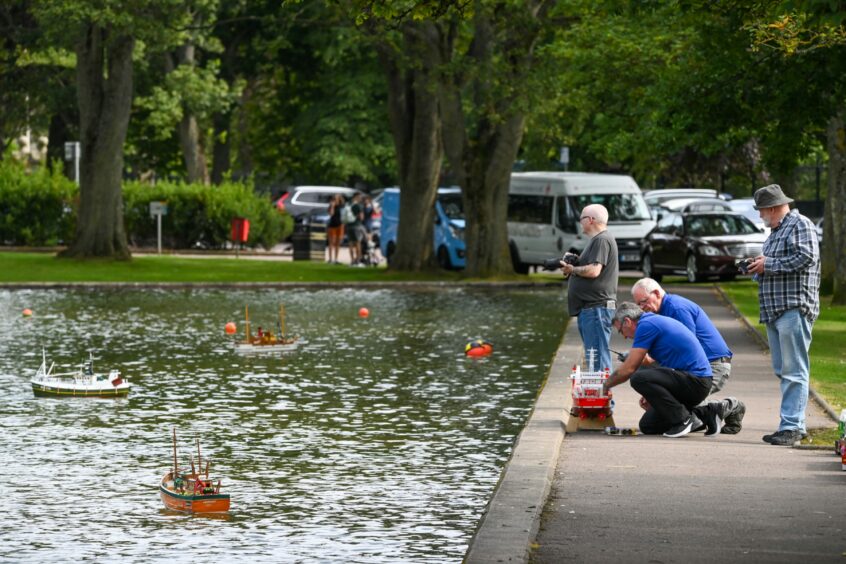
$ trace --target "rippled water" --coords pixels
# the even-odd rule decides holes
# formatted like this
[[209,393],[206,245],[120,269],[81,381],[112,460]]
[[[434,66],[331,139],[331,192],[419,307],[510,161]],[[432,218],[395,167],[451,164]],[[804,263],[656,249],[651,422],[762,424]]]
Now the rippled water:
[[[39,561],[120,560],[126,562],[282,561],[361,562],[460,562],[559,343],[566,309],[561,292],[549,290],[228,290],[0,291],[0,395],[0,494],[5,510],[0,525],[0,558]],[[157,492],[158,482],[171,463],[171,428],[176,426],[180,441],[180,458],[185,461],[196,436],[201,438],[203,453],[212,459],[211,475],[222,476],[224,490],[232,495],[232,511],[224,517],[188,516],[164,510]],[[97,369],[120,368],[134,386],[127,399],[35,398],[28,383],[40,361],[41,346],[59,366],[79,363],[93,350]],[[253,325],[273,326],[279,303],[285,303],[289,330],[307,341],[297,352],[273,356],[236,355],[222,327],[228,321],[242,322],[244,305],[249,303]],[[494,356],[470,360],[462,354],[466,340],[484,336],[495,344]],[[361,306],[371,309],[369,320],[356,317]],[[31,319],[20,316],[24,307],[34,310]]]

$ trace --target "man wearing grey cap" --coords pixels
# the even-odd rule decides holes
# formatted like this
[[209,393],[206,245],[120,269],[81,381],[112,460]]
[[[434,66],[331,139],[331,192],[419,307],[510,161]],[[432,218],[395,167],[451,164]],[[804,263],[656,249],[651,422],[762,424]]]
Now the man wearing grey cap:
[[755,205],[764,223],[771,231],[763,246],[762,255],[753,259],[748,270],[759,283],[760,322],[766,325],[773,369],[779,379],[782,397],[779,428],[776,432],[763,437],[764,441],[774,445],[791,446],[806,435],[805,414],[809,390],[809,351],[813,324],[819,314],[820,259],[817,237],[814,224],[795,210],[791,211],[789,205],[793,200],[785,195],[779,185],[773,184],[758,189],[754,195]]

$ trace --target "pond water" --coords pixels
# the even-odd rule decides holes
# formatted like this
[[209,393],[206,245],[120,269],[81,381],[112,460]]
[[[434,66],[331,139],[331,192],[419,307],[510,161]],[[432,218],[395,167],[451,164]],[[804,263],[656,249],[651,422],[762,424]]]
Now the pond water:
[[[197,562],[205,561],[304,562],[460,562],[543,380],[561,336],[567,308],[561,290],[440,288],[436,289],[64,290],[0,291],[0,395],[0,494],[6,514],[0,523],[0,560],[48,561]],[[172,464],[171,431],[177,429],[181,466],[187,466],[196,437],[233,503],[225,516],[190,516],[165,510],[158,496],[158,481]],[[94,353],[97,372],[119,367],[134,386],[127,399],[34,398],[29,382],[40,362],[42,346],[59,367],[70,368]],[[274,327],[279,303],[285,303],[289,331],[307,341],[294,353],[248,356],[235,354],[223,325],[234,320],[242,330],[244,305],[249,303],[252,326]],[[494,355],[479,360],[464,357],[464,343],[480,336],[495,343]],[[356,316],[360,306],[371,310],[368,320]],[[22,317],[23,308],[33,309],[33,317]]]

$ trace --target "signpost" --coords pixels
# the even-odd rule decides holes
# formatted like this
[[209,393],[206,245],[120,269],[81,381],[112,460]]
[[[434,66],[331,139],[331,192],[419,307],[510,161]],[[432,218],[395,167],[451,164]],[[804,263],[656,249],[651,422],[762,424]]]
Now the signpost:
[[81,153],[80,142],[65,142],[64,146],[65,152],[65,160],[74,162],[74,182],[78,185],[80,184],[79,164]]
[[567,171],[569,162],[569,146],[562,146],[560,150],[560,161],[564,167],[564,170]]
[[161,226],[162,216],[167,214],[167,207],[166,202],[150,202],[149,207],[151,217],[156,218],[157,222],[157,248],[158,254],[161,254]]

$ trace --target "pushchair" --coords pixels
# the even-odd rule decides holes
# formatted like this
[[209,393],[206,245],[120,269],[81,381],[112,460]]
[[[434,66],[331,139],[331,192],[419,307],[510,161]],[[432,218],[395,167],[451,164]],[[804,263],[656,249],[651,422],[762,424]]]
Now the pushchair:
[[381,252],[378,246],[374,241],[374,238],[371,233],[367,233],[364,241],[362,241],[362,256],[359,263],[368,266],[378,266],[382,260]]

